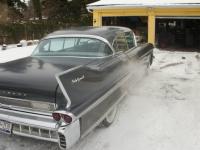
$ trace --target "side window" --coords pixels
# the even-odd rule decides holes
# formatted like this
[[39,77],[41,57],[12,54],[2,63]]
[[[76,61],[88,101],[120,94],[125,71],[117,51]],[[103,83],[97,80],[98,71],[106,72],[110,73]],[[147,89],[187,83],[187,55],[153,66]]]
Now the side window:
[[129,50],[130,49],[136,46],[135,44],[134,37],[132,32],[126,32],[125,35],[128,46]]
[[126,38],[124,33],[121,33],[117,35],[113,42],[113,46],[116,52],[123,51],[123,52],[128,50],[128,47]]
[[80,39],[79,43],[77,44],[80,45],[84,45],[92,43],[93,43],[97,42],[91,39]]
[[64,38],[54,38],[56,39],[51,39],[50,48],[49,50],[52,51],[56,51],[63,50],[64,40]]
[[49,51],[50,41],[51,40],[44,40],[39,46],[39,51],[41,52],[45,52]]

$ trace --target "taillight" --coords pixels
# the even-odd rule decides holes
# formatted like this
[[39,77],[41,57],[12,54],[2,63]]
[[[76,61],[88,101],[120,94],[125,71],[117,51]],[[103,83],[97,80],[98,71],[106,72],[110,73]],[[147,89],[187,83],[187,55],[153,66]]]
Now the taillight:
[[67,123],[71,123],[72,121],[72,117],[66,114],[61,114],[61,118]]
[[52,113],[52,116],[55,121],[60,121],[61,119],[66,123],[71,123],[73,119],[72,116],[74,115],[66,114],[68,113],[61,111],[60,113],[59,111],[57,112]]
[[61,117],[62,116],[58,113],[52,113],[52,116],[55,121],[60,121]]

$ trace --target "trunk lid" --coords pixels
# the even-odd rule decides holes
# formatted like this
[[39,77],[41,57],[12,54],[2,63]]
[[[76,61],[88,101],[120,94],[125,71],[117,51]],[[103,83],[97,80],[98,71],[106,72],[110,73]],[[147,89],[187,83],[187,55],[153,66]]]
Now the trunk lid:
[[2,64],[0,64],[0,106],[14,106],[25,107],[30,108],[39,107],[39,109],[45,109],[47,106],[50,111],[53,107],[56,103],[56,89],[58,88],[58,84],[56,80],[55,75],[59,73],[79,65],[84,65],[90,62],[92,60],[90,59],[73,58],[63,57],[30,57],[22,59],[13,61]]

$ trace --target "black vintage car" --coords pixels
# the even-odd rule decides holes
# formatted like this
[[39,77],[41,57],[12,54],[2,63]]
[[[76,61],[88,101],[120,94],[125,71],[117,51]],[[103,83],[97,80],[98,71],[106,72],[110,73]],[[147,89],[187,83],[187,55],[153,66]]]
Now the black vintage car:
[[148,68],[152,62],[153,54],[153,45],[147,44],[137,46],[134,34],[130,29],[122,27],[82,27],[55,32],[42,39],[30,57],[20,59],[2,64],[0,64],[0,131],[8,134],[12,134],[40,139],[59,143],[60,148],[65,149],[70,147],[81,138],[88,134],[93,129],[101,123],[105,126],[109,126],[114,120],[116,113],[118,104],[124,97],[127,93],[121,89],[129,81],[130,77],[134,77],[139,72]]

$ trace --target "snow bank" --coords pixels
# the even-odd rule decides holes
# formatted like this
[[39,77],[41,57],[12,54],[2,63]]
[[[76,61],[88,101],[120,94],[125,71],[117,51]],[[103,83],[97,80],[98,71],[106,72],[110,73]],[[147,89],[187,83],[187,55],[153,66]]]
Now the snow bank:
[[4,63],[18,59],[24,58],[30,56],[35,48],[37,46],[35,45],[33,46],[22,47],[16,48],[8,49],[4,51],[0,51],[0,63]]

